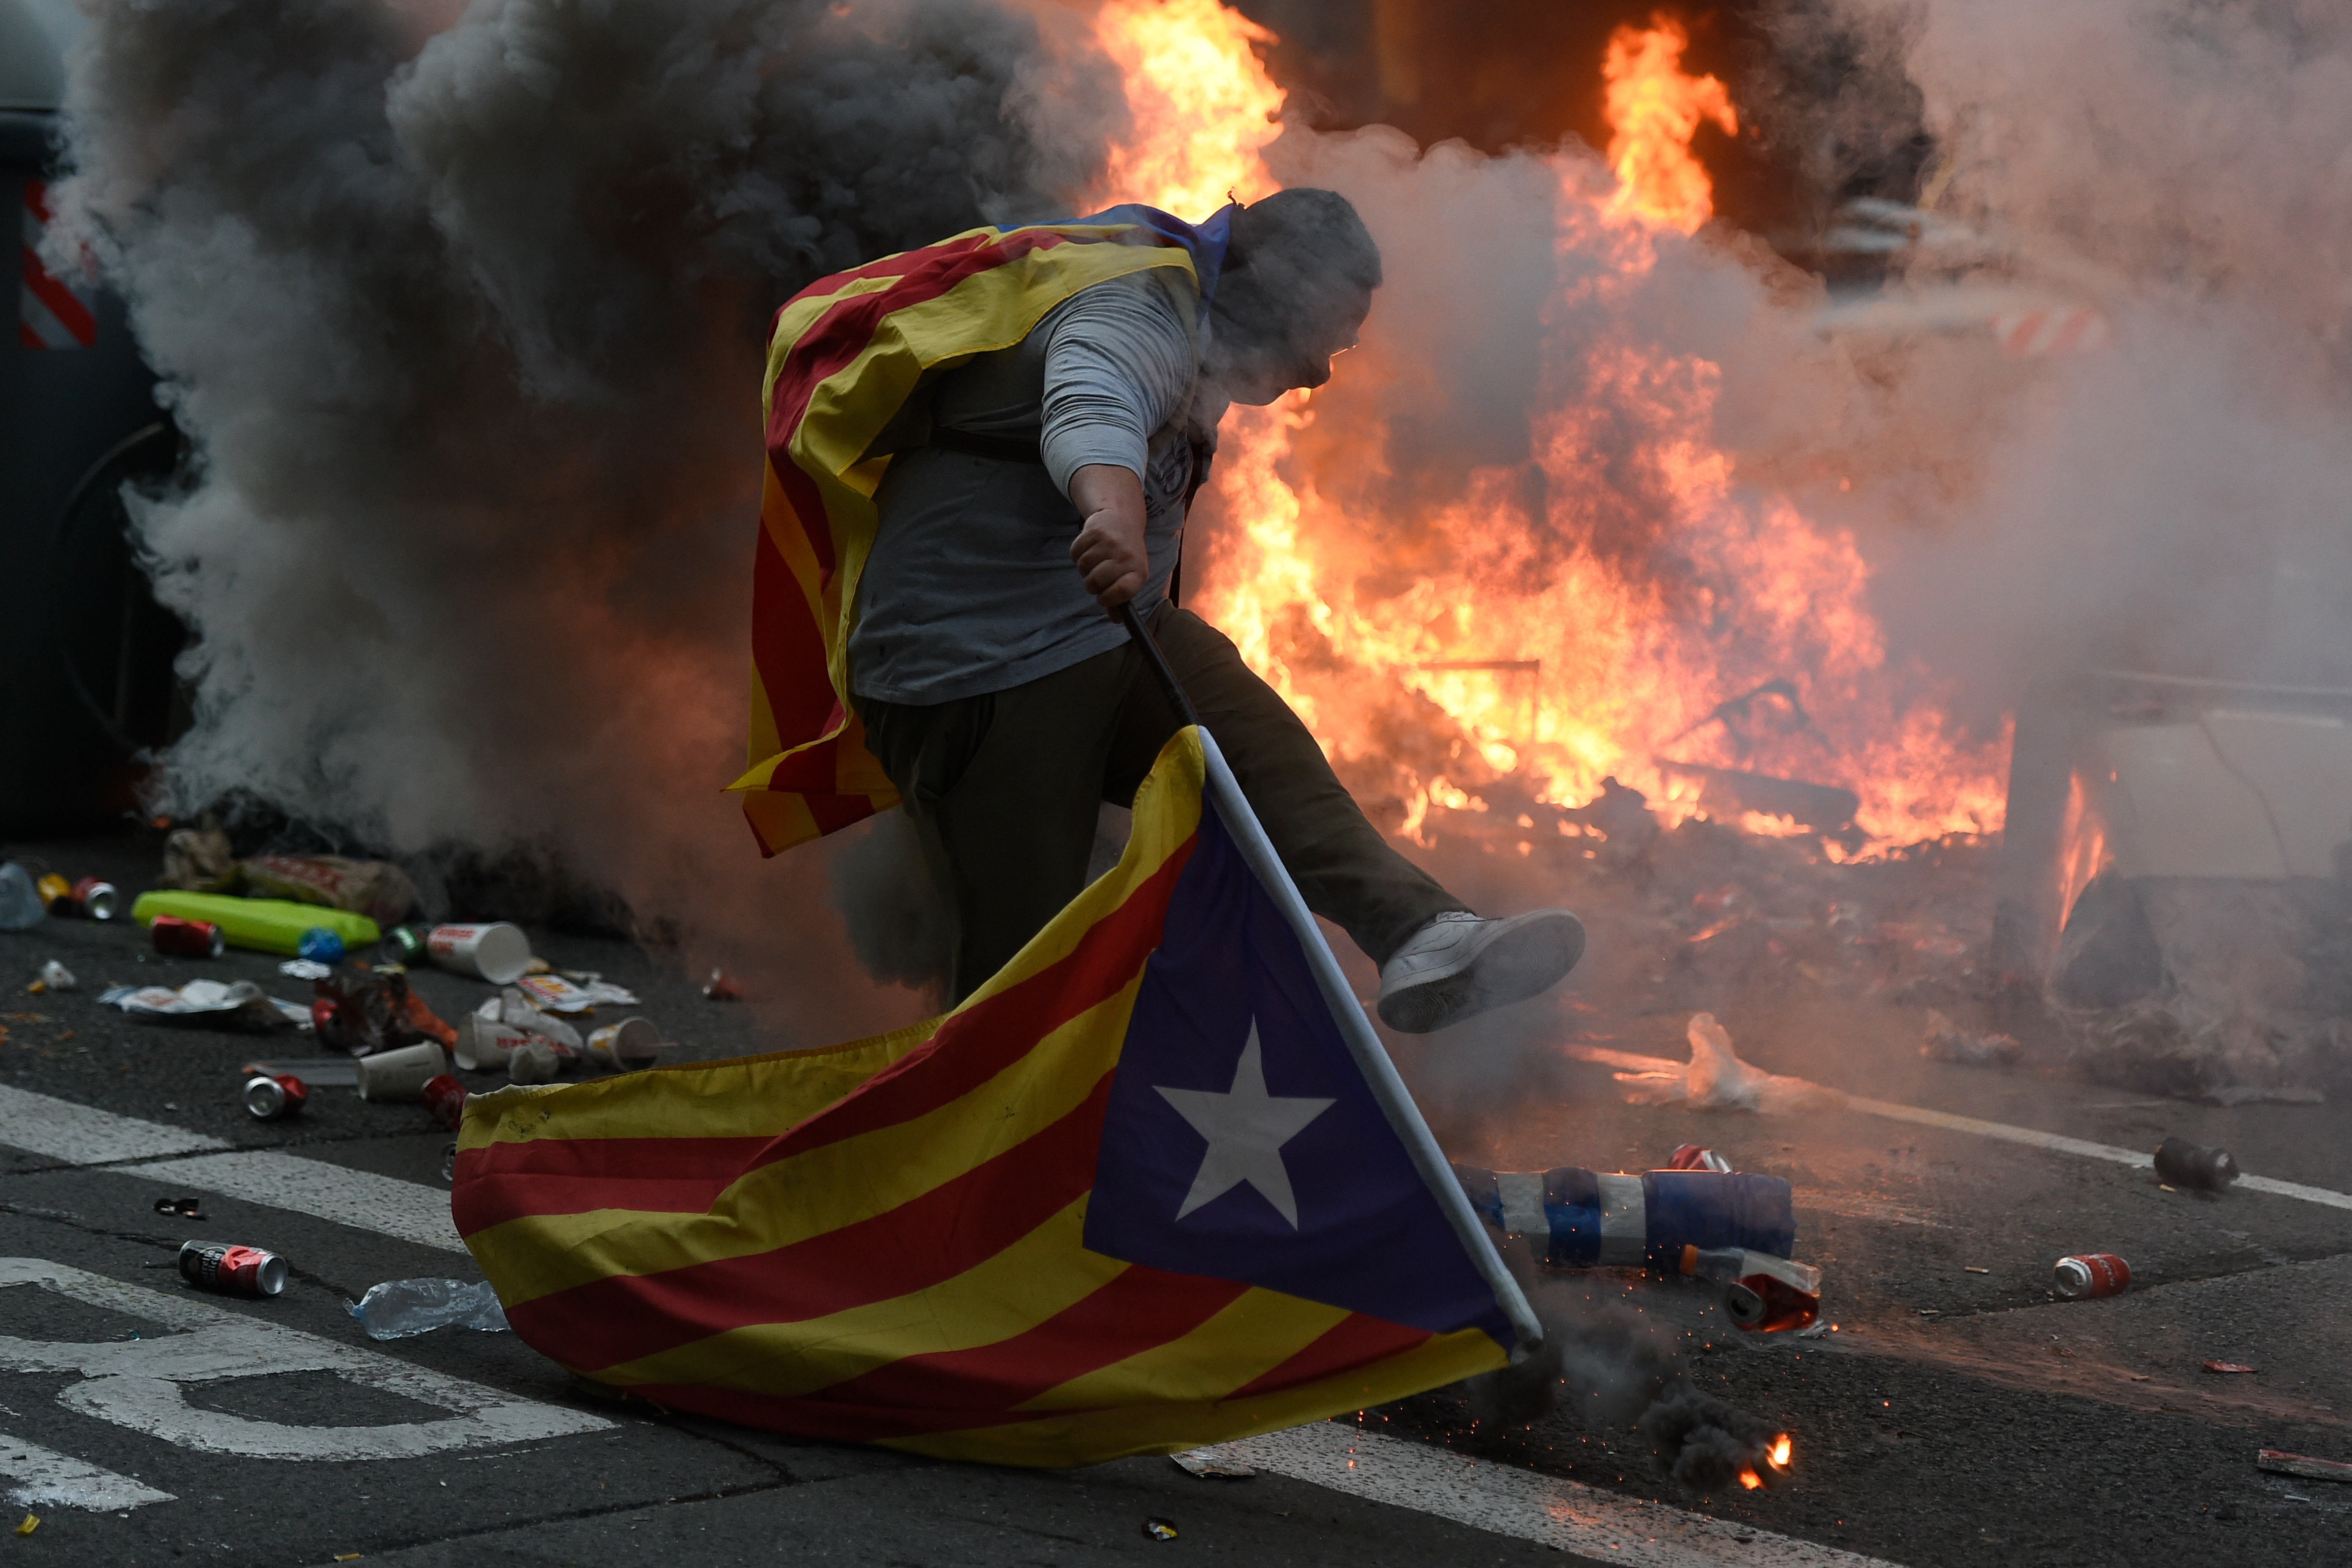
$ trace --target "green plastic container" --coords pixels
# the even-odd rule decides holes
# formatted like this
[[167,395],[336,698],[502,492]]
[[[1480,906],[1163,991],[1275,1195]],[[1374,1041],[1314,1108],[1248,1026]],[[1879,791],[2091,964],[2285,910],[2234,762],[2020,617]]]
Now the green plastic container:
[[229,946],[294,956],[305,931],[320,927],[336,932],[348,951],[376,942],[381,936],[377,922],[359,913],[290,900],[159,889],[142,894],[132,907],[132,920],[142,928],[150,927],[159,914],[207,921],[219,926]]

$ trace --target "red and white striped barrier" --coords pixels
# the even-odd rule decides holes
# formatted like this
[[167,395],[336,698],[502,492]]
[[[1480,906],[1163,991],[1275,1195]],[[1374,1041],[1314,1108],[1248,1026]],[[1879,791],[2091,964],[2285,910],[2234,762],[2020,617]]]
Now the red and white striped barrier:
[[24,184],[21,242],[20,339],[25,347],[39,349],[74,349],[93,346],[98,332],[90,292],[73,288],[49,272],[40,258],[39,249],[50,216],[45,182],[28,179]]
[[1993,316],[1992,330],[2004,353],[2011,357],[2033,357],[2095,350],[2105,346],[2112,337],[2109,322],[2101,311],[2092,307],[2081,306],[2005,311]]

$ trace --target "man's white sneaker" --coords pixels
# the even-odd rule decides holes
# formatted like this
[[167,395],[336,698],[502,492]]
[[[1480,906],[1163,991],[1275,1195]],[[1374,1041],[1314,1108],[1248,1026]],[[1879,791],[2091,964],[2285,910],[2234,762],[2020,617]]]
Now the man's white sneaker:
[[1586,937],[1579,918],[1565,910],[1543,910],[1505,919],[1483,919],[1465,910],[1441,913],[1413,934],[1381,967],[1378,1011],[1383,1022],[1402,1033],[1427,1033],[1455,1024],[1489,1009],[1538,995],[1566,975],[1581,957]]

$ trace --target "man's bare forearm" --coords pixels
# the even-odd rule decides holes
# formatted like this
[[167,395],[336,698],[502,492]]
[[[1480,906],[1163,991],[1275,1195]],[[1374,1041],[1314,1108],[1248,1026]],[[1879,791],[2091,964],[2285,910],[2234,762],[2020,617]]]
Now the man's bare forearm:
[[1118,465],[1089,464],[1072,474],[1069,493],[1084,521],[1069,552],[1088,590],[1108,614],[1132,599],[1148,581],[1149,564],[1145,539],[1146,511],[1141,480],[1134,472]]

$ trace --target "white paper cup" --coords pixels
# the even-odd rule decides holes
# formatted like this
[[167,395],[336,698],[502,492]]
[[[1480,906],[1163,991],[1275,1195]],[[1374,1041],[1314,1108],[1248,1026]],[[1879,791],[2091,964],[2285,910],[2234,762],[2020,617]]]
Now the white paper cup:
[[654,1065],[665,1046],[658,1030],[646,1018],[635,1017],[591,1032],[586,1043],[587,1057],[598,1066],[614,1070],[633,1070]]
[[488,1070],[506,1067],[513,1051],[535,1037],[529,1032],[503,1021],[497,1015],[497,1002],[486,1004],[489,1016],[486,1016],[480,1012],[467,1015],[457,1026],[458,1039],[454,1052],[457,1067],[469,1070]]
[[501,985],[510,984],[526,972],[531,957],[528,939],[520,929],[506,921],[482,924],[449,924],[434,927],[426,940],[427,952],[436,966]]
[[516,1084],[534,1084],[552,1081],[562,1073],[566,1058],[565,1055],[541,1037],[530,1036],[509,1054],[507,1063],[510,1082]]
[[420,1100],[425,1083],[449,1071],[448,1058],[438,1043],[427,1042],[419,1045],[357,1058],[357,1088],[362,1098],[372,1100]]

